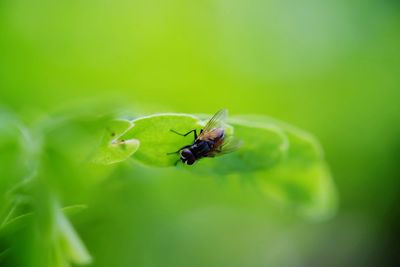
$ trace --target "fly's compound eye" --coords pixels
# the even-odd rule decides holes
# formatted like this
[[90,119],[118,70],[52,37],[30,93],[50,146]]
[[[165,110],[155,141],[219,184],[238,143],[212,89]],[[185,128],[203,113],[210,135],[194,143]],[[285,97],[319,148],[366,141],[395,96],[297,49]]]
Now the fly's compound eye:
[[183,149],[185,150],[182,150],[181,154],[181,158],[189,158],[193,156],[192,152],[188,149]]
[[180,158],[182,162],[186,164],[191,165],[195,162],[195,158],[192,152],[188,149],[184,149],[181,153],[181,154]]

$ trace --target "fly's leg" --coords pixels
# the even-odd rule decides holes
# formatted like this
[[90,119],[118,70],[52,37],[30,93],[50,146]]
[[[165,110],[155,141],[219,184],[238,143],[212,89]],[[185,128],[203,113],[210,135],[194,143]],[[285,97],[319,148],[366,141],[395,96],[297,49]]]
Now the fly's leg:
[[174,130],[170,129],[170,131],[181,136],[186,136],[193,132],[194,134],[194,140],[196,140],[198,136],[197,137],[197,133],[196,129],[194,129],[190,131],[185,134],[182,134]]
[[191,145],[187,145],[180,148],[180,149],[174,152],[167,153],[167,155],[178,154],[181,150],[191,147]]
[[[181,136],[185,136],[184,137],[188,135],[193,132],[194,134],[194,140],[198,139],[197,138],[197,133],[196,129],[190,131],[184,134],[182,134],[174,130],[170,129],[170,131]],[[181,150],[191,147],[191,145],[187,145],[180,148],[180,149],[174,152],[168,153],[167,154],[167,155],[178,154]]]

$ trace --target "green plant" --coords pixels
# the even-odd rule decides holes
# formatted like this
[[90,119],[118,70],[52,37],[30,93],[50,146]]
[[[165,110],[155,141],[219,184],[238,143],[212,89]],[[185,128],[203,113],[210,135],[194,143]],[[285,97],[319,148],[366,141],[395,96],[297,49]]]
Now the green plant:
[[[0,170],[2,178],[0,188],[3,199],[0,211],[0,262],[13,257],[13,252],[9,248],[17,245],[10,236],[20,236],[19,241],[28,239],[23,249],[32,253],[30,259],[13,259],[22,265],[33,266],[67,266],[71,263],[78,264],[86,264],[91,262],[91,256],[67,217],[70,212],[83,209],[81,205],[72,205],[78,203],[86,203],[85,195],[91,186],[104,178],[121,162],[132,159],[134,164],[143,164],[155,167],[168,167],[173,168],[178,156],[166,154],[194,141],[191,136],[182,137],[170,132],[170,128],[180,132],[203,128],[208,116],[183,114],[156,114],[131,120],[123,119],[116,119],[112,116],[97,116],[92,113],[69,116],[58,116],[42,120],[31,125],[26,125],[10,112],[2,111],[0,115],[0,144],[2,165],[9,168]],[[205,175],[217,178],[240,179],[251,183],[258,191],[263,193],[273,201],[286,208],[292,209],[305,218],[319,220],[328,218],[334,214],[337,200],[333,183],[320,146],[316,139],[309,134],[285,123],[267,117],[255,116],[233,116],[228,120],[227,133],[241,139],[245,144],[237,151],[220,157],[203,159],[193,166],[178,164],[175,168],[200,176]],[[69,205],[63,209],[61,203]]]
[[[238,151],[220,157],[203,159],[197,164],[193,166],[185,166],[179,163],[178,167],[201,175],[211,175],[220,176],[235,175],[253,181],[260,190],[273,199],[287,207],[295,208],[300,214],[310,218],[321,219],[329,217],[334,213],[336,205],[336,197],[329,170],[324,160],[322,148],[313,136],[288,124],[263,116],[235,116],[230,118],[227,133],[243,140],[244,144]],[[139,118],[132,120],[118,120],[110,121],[103,138],[102,145],[93,160],[98,163],[110,164],[125,160],[131,157],[147,165],[158,167],[173,167],[177,158],[166,154],[192,142],[192,136],[182,137],[171,133],[170,128],[180,132],[186,132],[192,129],[200,130],[205,124],[206,120],[189,114],[172,114],[164,113]]]

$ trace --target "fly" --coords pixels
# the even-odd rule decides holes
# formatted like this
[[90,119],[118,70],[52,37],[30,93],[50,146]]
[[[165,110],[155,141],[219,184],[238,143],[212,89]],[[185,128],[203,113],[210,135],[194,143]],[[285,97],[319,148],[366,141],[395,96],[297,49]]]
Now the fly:
[[186,136],[193,133],[194,137],[193,143],[182,147],[178,151],[167,154],[180,154],[180,159],[184,164],[191,165],[201,158],[208,157],[213,157],[232,152],[239,148],[241,142],[236,139],[226,136],[225,125],[227,117],[227,109],[222,109],[215,114],[200,131],[199,136],[196,131],[198,130],[194,129],[184,134],[182,134],[171,129],[170,131],[182,136]]

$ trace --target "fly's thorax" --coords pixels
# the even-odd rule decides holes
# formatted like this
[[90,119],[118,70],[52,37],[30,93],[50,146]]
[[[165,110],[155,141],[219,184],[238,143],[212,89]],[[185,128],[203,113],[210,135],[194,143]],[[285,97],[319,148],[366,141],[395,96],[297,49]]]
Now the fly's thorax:
[[205,156],[212,150],[212,146],[210,143],[210,141],[207,141],[197,140],[190,149],[197,159],[201,158]]

